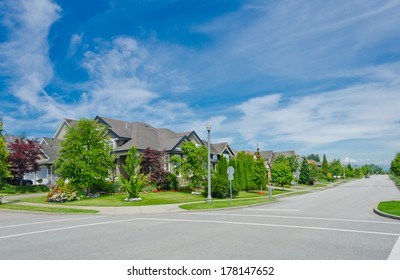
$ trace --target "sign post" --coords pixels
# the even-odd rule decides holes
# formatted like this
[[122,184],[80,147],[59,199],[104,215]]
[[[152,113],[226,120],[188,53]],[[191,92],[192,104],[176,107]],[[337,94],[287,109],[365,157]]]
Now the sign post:
[[232,181],[234,178],[233,173],[234,175],[234,168],[231,166],[229,166],[227,170],[228,178],[228,179],[230,182],[230,202],[232,205]]

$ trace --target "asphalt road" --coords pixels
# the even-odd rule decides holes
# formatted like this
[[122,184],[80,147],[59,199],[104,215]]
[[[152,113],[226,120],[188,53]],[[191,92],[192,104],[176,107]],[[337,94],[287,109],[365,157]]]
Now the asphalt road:
[[74,215],[40,214],[0,211],[0,260],[83,260],[87,259],[122,260],[136,259],[149,260],[177,259],[191,260],[200,259],[204,260],[233,259],[258,260],[270,259],[275,260],[324,260],[400,259],[400,221],[377,216],[371,210],[377,202],[384,200],[400,200],[400,192],[386,176],[373,176],[369,179],[361,179],[334,188],[303,195],[284,198],[278,202],[256,207],[228,210],[197,212],[187,212],[151,215]]

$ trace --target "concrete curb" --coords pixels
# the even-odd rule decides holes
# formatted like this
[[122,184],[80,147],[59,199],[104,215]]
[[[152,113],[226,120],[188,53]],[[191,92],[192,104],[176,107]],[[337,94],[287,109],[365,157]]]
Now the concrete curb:
[[377,209],[377,206],[373,208],[373,212],[378,215],[384,217],[397,220],[400,220],[400,216],[397,216],[386,213],[381,211]]

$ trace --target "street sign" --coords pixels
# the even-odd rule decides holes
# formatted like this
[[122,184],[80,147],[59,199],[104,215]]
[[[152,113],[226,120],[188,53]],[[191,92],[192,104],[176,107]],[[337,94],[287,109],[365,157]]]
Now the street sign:
[[231,166],[229,166],[227,170],[227,174],[229,175],[233,175],[234,173],[234,168]]

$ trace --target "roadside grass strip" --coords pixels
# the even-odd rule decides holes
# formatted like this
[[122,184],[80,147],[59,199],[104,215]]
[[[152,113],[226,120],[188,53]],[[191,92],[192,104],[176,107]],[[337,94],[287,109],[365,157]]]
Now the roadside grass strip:
[[400,218],[400,201],[384,201],[379,203],[378,208],[379,211],[392,215],[399,216]]
[[100,211],[88,209],[65,208],[50,207],[38,206],[23,205],[10,203],[5,203],[7,204],[0,204],[0,209],[11,210],[29,211],[40,212],[64,213],[85,214],[95,214],[99,212]]
[[180,205],[179,207],[186,210],[203,210],[210,209],[227,208],[234,207],[247,206],[259,204],[266,203],[273,201],[274,200],[270,200],[266,197],[261,197],[257,198],[237,199],[230,200],[228,199],[222,200],[217,200],[210,203],[205,202]]

